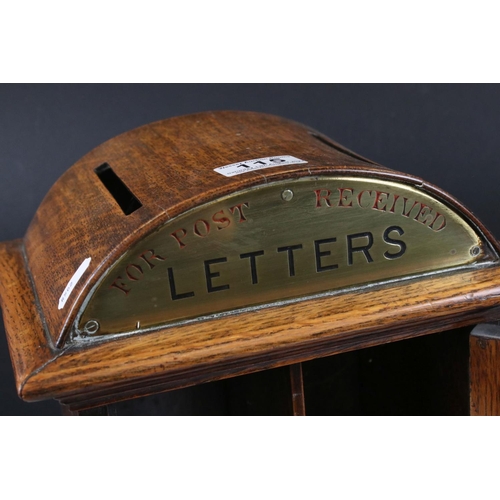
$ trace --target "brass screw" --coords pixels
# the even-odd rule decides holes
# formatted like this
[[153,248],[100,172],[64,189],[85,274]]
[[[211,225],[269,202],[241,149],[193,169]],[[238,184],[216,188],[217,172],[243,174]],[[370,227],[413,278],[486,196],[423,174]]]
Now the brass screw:
[[471,255],[474,256],[478,256],[480,254],[481,250],[479,246],[473,246],[470,250]]
[[84,333],[89,334],[87,335],[92,335],[98,332],[100,325],[97,320],[89,320],[84,326],[84,330],[83,328]]

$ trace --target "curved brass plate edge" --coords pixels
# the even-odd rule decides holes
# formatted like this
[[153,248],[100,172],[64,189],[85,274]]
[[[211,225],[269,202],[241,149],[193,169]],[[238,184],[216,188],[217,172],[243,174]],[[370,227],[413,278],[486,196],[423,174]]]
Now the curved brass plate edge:
[[346,286],[338,289],[260,304],[237,308],[230,310],[188,318],[140,329],[94,336],[88,335],[83,335],[77,326],[89,302],[100,285],[112,270],[114,263],[118,261],[126,254],[127,250],[120,255],[97,280],[81,304],[70,329],[65,345],[75,344],[100,343],[115,339],[162,330],[202,321],[206,321],[250,311],[256,311],[273,307],[279,307],[289,304],[347,293],[359,290],[366,290],[386,286],[393,283],[429,277],[454,272],[458,272],[477,269],[494,265],[500,258],[499,254],[492,241],[490,234],[485,234],[480,226],[469,215],[454,198],[438,188],[418,178],[400,178],[397,174],[393,177],[385,172],[368,177],[365,173],[357,173],[353,172],[342,174],[331,172],[327,174],[316,174],[314,172],[295,178],[272,180],[235,191],[213,199],[176,215],[166,220],[146,233],[141,238],[145,238],[161,230],[165,226],[174,222],[181,217],[187,216],[213,204],[223,202],[243,193],[250,193],[271,185],[284,186],[288,183],[316,181],[328,178],[341,178],[345,180],[353,179],[360,181],[373,179],[382,180],[395,184],[402,184],[420,191],[443,204],[466,222],[477,235],[482,243],[486,245],[489,251],[483,251],[482,261],[453,267],[378,281]]
[[[337,296],[363,291],[368,293],[372,291],[379,290],[389,285],[428,279],[440,276],[444,276],[459,272],[464,273],[486,268],[499,266],[497,262],[483,262],[479,263],[453,267],[449,268],[373,282],[360,284],[299,297],[275,301],[268,303],[234,309],[177,321],[147,328],[112,334],[89,336],[74,335],[66,345],[82,346],[102,344],[114,340],[128,338],[138,335],[148,334],[196,323],[215,320],[249,312],[254,312],[266,309],[283,307],[291,304]],[[83,306],[74,323],[74,329],[84,311]],[[86,300],[90,300],[90,295]]]

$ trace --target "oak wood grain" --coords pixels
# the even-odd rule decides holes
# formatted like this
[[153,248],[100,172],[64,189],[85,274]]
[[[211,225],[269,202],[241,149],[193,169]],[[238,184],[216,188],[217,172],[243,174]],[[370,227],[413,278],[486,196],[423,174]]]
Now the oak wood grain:
[[[358,175],[410,184],[438,198],[463,216],[480,233],[494,258],[499,250],[499,244],[468,210],[442,190],[415,177],[396,172],[362,158],[307,127],[276,117],[256,113],[223,112],[198,114],[150,124],[117,137],[96,148],[69,169],[51,189],[35,215],[24,240],[0,244],[0,294],[18,392],[26,400],[57,398],[72,411],[286,365],[334,354],[441,331],[445,329],[500,319],[500,268],[497,262],[485,267],[478,266],[417,278],[357,288],[317,298],[250,310],[123,337],[67,343],[69,329],[81,305],[99,278],[130,246],[168,220],[192,208],[236,191],[272,181],[318,175]],[[308,164],[278,167],[229,178],[214,172],[214,168],[237,161],[286,154],[306,160]],[[93,170],[106,162],[141,202],[142,207],[126,216]],[[57,307],[62,292],[78,266],[89,256],[92,260],[88,270],[76,286],[64,308]]]
[[50,344],[50,340],[45,334],[42,319],[26,268],[23,256],[22,240],[14,241],[0,244],[1,277],[0,282],[0,301],[10,354],[18,391],[20,393],[22,389],[22,383],[45,363],[54,358],[54,352]]
[[[116,137],[91,151],[66,172],[49,191],[36,213],[25,237],[26,253],[31,274],[49,332],[55,345],[62,348],[70,325],[88,292],[106,270],[127,248],[166,221],[198,205],[248,187],[286,178],[295,178],[318,174],[354,174],[400,181],[417,186],[433,194],[458,210],[476,227],[480,227],[479,221],[447,194],[417,178],[391,170],[361,158],[309,128],[282,118],[259,113],[226,111],[214,113],[204,113],[169,119],[141,127]],[[93,171],[104,163],[108,164],[143,204],[140,209],[126,216]],[[306,160],[307,164],[298,164],[251,172],[229,178],[214,172],[214,168],[238,161],[287,154]],[[56,305],[69,280],[80,265],[88,256],[92,259],[88,270],[73,291],[66,305],[61,310]],[[497,244],[481,226],[491,245]]]
[[[444,330],[500,318],[500,268],[494,267],[470,272],[454,273],[444,276],[413,280],[397,286],[380,286],[368,291],[358,291],[244,313],[123,338],[114,339],[91,345],[71,346],[44,363],[44,367],[19,382],[22,397],[28,400],[55,398],[75,407],[96,405],[261,370]],[[23,342],[32,343],[28,335]]]
[[471,415],[480,416],[487,416],[500,415],[500,326],[491,324],[479,325],[472,331],[470,337],[470,407]]

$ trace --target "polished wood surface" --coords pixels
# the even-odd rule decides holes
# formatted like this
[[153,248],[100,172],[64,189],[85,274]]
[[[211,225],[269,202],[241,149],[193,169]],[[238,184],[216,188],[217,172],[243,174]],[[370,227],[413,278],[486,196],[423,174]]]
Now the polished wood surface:
[[[453,273],[362,290],[260,310],[143,334],[90,345],[73,345],[61,350],[51,348],[44,336],[41,323],[33,322],[31,332],[15,339],[9,335],[10,344],[16,344],[19,352],[32,354],[29,363],[22,357],[14,361],[19,394],[26,400],[55,398],[79,408],[125,399],[298,362],[461,326],[500,319],[498,300],[500,293],[500,268],[495,266],[474,271]],[[1,290],[4,303],[12,304],[27,296],[26,289],[16,282],[7,289]],[[27,322],[22,315],[7,315],[10,321],[8,331],[15,332]],[[22,268],[22,256],[19,251],[17,266]]]
[[418,415],[469,415],[469,338],[471,326],[348,352],[284,367],[221,380],[149,396],[136,398],[71,413],[75,415],[247,415]]
[[[443,191],[417,178],[387,169],[348,151],[307,127],[276,117],[254,113],[226,112],[194,115],[152,124],[119,136],[86,155],[54,185],[37,212],[24,240],[0,244],[0,296],[18,391],[24,400],[59,399],[72,412],[193,385],[295,364],[323,357],[483,322],[500,320],[500,268],[497,262],[405,280],[366,286],[283,305],[275,305],[133,335],[93,341],[67,342],[71,324],[89,292],[110,265],[132,245],[170,219],[194,207],[241,189],[277,180],[323,174],[354,175],[404,182],[435,196],[460,214],[485,240],[493,255],[500,250],[498,243],[471,213]],[[228,178],[214,172],[213,168],[240,160],[286,154],[308,160],[307,164],[273,168]],[[140,202],[141,207],[126,216],[94,171],[106,162]],[[87,257],[93,258],[88,271],[73,291],[65,307],[58,308],[59,299],[72,274]],[[297,373],[291,368],[295,413],[303,413],[304,393]]]
[[40,369],[43,364],[54,358],[55,352],[45,331],[42,319],[29,277],[26,272],[22,241],[17,240],[0,244],[0,260],[2,264],[0,271],[0,299],[7,338],[18,391],[21,395],[21,388],[23,383],[27,378]]
[[475,327],[470,336],[470,407],[471,415],[481,416],[494,415],[500,415],[500,326],[497,324],[482,324]]
[[[374,173],[387,170],[331,147],[315,138],[306,127],[274,116],[255,113],[222,112],[194,115],[166,120],[125,133],[96,148],[69,169],[51,189],[37,211],[25,237],[26,255],[51,337],[55,345],[61,347],[67,331],[86,293],[112,262],[133,243],[168,220],[194,207],[240,189],[290,176],[302,176],[346,166],[355,171]],[[212,170],[217,167],[239,161],[281,154],[295,155],[308,161],[307,165],[293,165],[227,178]],[[106,162],[142,203],[140,209],[126,216],[97,176],[94,170]],[[79,283],[64,309],[55,308],[68,281],[84,259],[93,258],[86,279]],[[64,225],[60,220],[64,213]]]
[[[256,113],[227,111],[186,116],[154,123],[123,134],[101,145],[85,156],[64,174],[48,193],[35,215],[24,240],[28,265],[50,335],[55,346],[62,347],[71,324],[87,293],[115,259],[134,243],[167,221],[193,207],[245,188],[287,178],[295,178],[319,174],[355,174],[398,181],[417,186],[451,205],[475,226],[481,225],[471,214],[445,193],[417,178],[393,171],[362,158],[305,126],[275,116]],[[229,178],[215,172],[214,168],[243,160],[283,154],[299,157],[309,163],[249,172]],[[97,176],[95,169],[107,163],[143,205],[128,216],[124,213]],[[88,271],[73,291],[65,307],[59,309],[56,305],[70,278],[84,260],[92,257]]]

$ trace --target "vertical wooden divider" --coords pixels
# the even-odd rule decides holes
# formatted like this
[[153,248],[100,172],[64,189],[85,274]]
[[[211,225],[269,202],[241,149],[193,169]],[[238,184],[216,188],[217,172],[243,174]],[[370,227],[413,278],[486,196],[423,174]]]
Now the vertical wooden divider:
[[302,367],[302,363],[297,363],[290,366],[290,377],[292,397],[293,415],[296,416],[305,416],[306,412],[303,380]]
[[492,324],[482,324],[475,327],[472,331],[470,337],[470,359],[469,363],[470,379],[470,414],[475,416],[496,415],[500,415],[500,326]]

